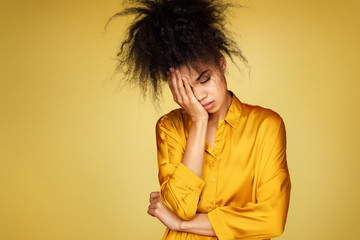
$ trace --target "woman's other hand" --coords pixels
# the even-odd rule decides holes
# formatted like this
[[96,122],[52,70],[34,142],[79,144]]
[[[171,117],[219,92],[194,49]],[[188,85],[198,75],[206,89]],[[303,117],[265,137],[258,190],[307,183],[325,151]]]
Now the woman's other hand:
[[180,229],[181,224],[182,220],[173,213],[170,209],[165,206],[160,197],[159,192],[151,192],[150,195],[150,205],[149,205],[147,213],[152,216],[157,218],[166,226],[170,229],[179,231]]
[[174,101],[179,104],[182,108],[186,110],[186,111],[190,117],[192,122],[206,120],[207,122],[209,116],[208,113],[201,104],[196,98],[192,90],[188,79],[181,75],[178,69],[169,68],[170,69],[167,75],[168,77],[168,81],[173,97]]

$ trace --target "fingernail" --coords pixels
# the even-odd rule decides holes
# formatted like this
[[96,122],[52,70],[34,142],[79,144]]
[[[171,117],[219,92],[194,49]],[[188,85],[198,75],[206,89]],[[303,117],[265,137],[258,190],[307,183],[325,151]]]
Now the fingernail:
[[180,74],[179,70],[177,68],[176,70],[176,74]]
[[169,72],[173,72],[174,70],[175,69],[171,67],[169,70],[171,71]]
[[186,81],[186,78],[184,77],[181,78],[183,79],[181,80]]

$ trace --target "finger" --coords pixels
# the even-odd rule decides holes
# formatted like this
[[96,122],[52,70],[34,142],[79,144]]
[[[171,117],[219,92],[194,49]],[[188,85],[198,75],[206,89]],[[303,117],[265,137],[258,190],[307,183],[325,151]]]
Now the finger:
[[152,202],[148,207],[148,209],[158,209],[162,207],[163,205],[161,201],[157,201],[159,202]]
[[156,217],[154,209],[148,209],[147,212],[148,214],[154,217]]
[[148,207],[148,209],[156,209],[157,207],[157,205],[153,203],[151,203]]
[[184,95],[184,85],[182,77],[179,70],[177,68],[175,71],[176,81],[176,85],[180,94],[183,95]]
[[174,92],[175,92],[174,97],[175,102],[180,103],[182,102],[182,99],[180,94],[178,90],[177,83],[177,79],[175,71],[173,68],[170,68],[171,78],[173,88]]
[[184,83],[181,75],[178,69],[176,69],[176,74],[177,84],[178,90],[180,94],[183,101],[184,102],[188,100],[188,96],[187,95],[184,87]]
[[158,191],[154,191],[156,192],[152,192],[150,193],[150,197],[149,201],[152,202],[154,201],[154,199],[160,198],[160,195]]
[[184,83],[185,89],[187,95],[190,99],[191,100],[196,100],[195,96],[188,81],[186,77],[182,77]]
[[150,193],[149,202],[151,202],[156,196],[156,192],[152,192]]
[[174,88],[173,83],[172,85],[172,80],[170,70],[169,68],[169,71],[166,72],[168,84],[173,96],[175,95]]
[[150,201],[150,203],[162,202],[160,201],[162,201],[160,197],[154,197],[156,198],[152,198]]
[[152,198],[150,201],[150,203],[155,203],[161,201],[160,197],[154,197],[156,198]]

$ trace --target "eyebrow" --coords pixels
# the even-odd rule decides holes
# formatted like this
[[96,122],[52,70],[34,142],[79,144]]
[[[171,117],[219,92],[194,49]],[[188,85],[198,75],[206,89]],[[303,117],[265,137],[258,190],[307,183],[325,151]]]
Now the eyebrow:
[[210,70],[206,70],[200,73],[200,74],[195,81],[199,81],[203,75],[209,71]]

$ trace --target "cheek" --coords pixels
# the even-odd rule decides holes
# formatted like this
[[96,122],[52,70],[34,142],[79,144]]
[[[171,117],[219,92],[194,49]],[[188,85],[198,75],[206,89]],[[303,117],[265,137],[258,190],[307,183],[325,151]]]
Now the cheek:
[[210,95],[216,95],[218,86],[217,85],[215,81],[211,81],[211,79],[206,85],[205,87],[204,85],[204,91],[205,89],[209,96]]
[[218,80],[211,80],[213,81],[209,82],[208,86],[206,87],[208,87],[208,91],[212,93],[212,94],[219,95],[222,93],[224,88],[226,88],[226,87],[223,82],[224,81]]

